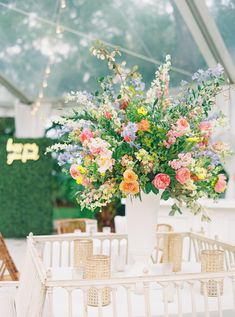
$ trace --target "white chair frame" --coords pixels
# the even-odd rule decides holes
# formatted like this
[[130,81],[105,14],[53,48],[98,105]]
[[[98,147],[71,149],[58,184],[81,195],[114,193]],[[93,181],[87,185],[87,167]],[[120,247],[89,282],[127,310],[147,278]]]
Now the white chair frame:
[[16,288],[16,297],[14,298],[15,304],[15,311],[16,317],[41,317],[43,313],[43,309],[46,295],[46,288],[45,283],[47,278],[47,274],[42,262],[39,256],[33,240],[30,235],[27,240],[27,251],[24,266],[20,276],[20,281],[0,282],[0,287],[12,287]]

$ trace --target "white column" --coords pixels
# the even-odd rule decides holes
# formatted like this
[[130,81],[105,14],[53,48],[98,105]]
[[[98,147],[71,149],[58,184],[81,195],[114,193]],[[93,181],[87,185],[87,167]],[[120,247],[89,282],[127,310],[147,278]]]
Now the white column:
[[[231,145],[233,151],[235,151],[235,87],[234,85],[230,87],[229,92],[229,107],[230,125],[229,142]],[[229,173],[230,179],[228,185],[228,187],[226,193],[226,199],[235,199],[235,156],[233,156],[227,165],[227,169]]]
[[31,106],[25,105],[21,103],[17,100],[15,103],[15,126],[16,132],[15,134],[17,138],[39,138],[44,136],[45,132],[46,123],[51,113],[51,104],[42,104],[37,113],[34,115],[31,114],[31,110],[32,110]]

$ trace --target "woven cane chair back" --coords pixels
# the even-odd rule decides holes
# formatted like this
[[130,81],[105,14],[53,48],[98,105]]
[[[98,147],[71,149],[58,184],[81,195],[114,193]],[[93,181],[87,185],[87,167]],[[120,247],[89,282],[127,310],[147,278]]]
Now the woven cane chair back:
[[[159,260],[161,264],[163,261],[164,253],[168,248],[168,237],[167,235],[163,237],[159,237],[157,243],[157,250],[158,248],[157,254],[159,250],[161,253],[162,251],[162,254]],[[174,230],[172,226],[168,224],[158,224],[157,227],[157,231],[158,233],[162,233],[173,232]],[[158,262],[158,259],[155,259],[155,262]]]
[[57,233],[60,234],[68,233],[72,233],[76,230],[81,230],[81,232],[86,232],[86,219],[62,219],[64,220],[59,220],[57,223]]

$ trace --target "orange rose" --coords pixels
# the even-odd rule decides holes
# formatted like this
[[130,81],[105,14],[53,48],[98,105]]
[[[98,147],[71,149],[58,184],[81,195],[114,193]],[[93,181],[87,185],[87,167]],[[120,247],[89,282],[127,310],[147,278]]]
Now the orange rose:
[[122,192],[126,194],[130,194],[134,195],[138,193],[139,193],[139,183],[136,181],[124,181],[126,180],[122,181],[119,187]]
[[150,127],[150,124],[148,120],[146,119],[142,119],[138,124],[138,130],[143,131],[148,131]]
[[131,169],[128,169],[124,172],[123,177],[124,175],[124,180],[128,182],[136,181],[138,177]]

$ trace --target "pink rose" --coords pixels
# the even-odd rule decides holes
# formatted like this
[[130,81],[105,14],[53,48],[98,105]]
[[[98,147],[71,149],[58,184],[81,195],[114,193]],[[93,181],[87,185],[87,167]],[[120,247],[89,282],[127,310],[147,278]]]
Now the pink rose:
[[189,124],[185,118],[182,117],[178,119],[176,123],[177,124],[177,128],[181,131],[183,131],[189,129],[190,125],[189,127]]
[[91,130],[85,128],[80,135],[80,140],[82,143],[87,140],[88,141],[90,141],[91,138],[93,138],[93,134]]
[[85,187],[89,185],[89,181],[84,175],[83,178],[82,185]]
[[70,174],[74,180],[75,179],[76,179],[81,175],[78,169],[77,170],[78,165],[73,164],[74,165],[71,165],[70,170]]
[[219,174],[218,176],[218,180],[216,184],[215,185],[214,190],[218,193],[222,193],[226,188],[227,183],[226,180],[226,176],[223,174]]
[[173,144],[176,143],[176,138],[174,137],[169,137],[168,142],[169,144]]
[[181,183],[181,184],[185,184],[190,178],[190,170],[188,168],[182,167],[184,168],[180,168],[178,171],[177,169],[176,176],[177,181]]
[[159,189],[163,189],[163,190],[167,187],[169,186],[171,180],[169,176],[168,175],[163,173],[158,173],[160,174],[157,174],[152,182],[152,183],[155,187]]
[[212,127],[211,122],[207,121],[204,121],[200,123],[199,127],[201,131],[206,132],[210,131]]

